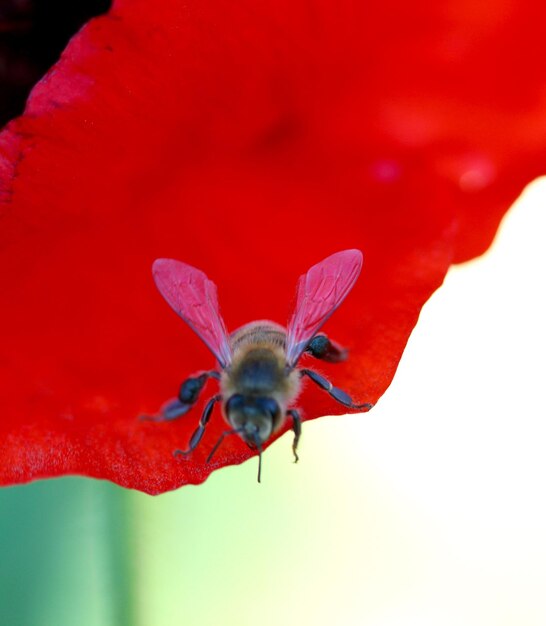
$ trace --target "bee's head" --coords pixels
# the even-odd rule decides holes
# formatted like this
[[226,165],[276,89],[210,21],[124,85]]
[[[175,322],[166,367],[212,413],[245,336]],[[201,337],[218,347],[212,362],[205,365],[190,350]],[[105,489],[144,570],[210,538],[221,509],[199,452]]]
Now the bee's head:
[[261,397],[245,396],[241,394],[235,394],[229,398],[225,407],[226,415],[229,422],[245,441],[253,448],[260,448],[263,443],[269,439],[280,419],[280,406],[272,397]]

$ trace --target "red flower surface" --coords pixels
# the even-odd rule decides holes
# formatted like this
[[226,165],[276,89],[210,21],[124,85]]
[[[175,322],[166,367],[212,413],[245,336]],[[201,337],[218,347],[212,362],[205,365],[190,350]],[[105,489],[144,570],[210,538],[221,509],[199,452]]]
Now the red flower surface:
[[[269,1],[256,3],[119,0],[107,16],[93,20],[72,40],[60,61],[34,89],[24,115],[10,124],[0,137],[1,292],[3,300],[0,345],[1,484],[70,473],[99,477],[154,494],[205,479],[212,469],[244,460],[253,453],[235,436],[226,441],[209,467],[203,460],[225,426],[219,412],[213,417],[201,446],[186,460],[174,459],[172,450],[186,445],[199,417],[201,404],[177,422],[156,424],[138,421],[138,414],[155,412],[188,374],[215,364],[208,350],[170,310],[155,289],[150,268],[155,257],[176,257],[204,270],[217,284],[223,315],[229,330],[253,319],[268,318],[284,323],[290,313],[297,277],[317,261],[338,250],[357,247],[365,253],[364,271],[352,293],[324,329],[351,350],[349,362],[319,368],[359,400],[375,402],[388,386],[423,303],[441,283],[450,264],[471,258],[487,249],[501,217],[526,183],[543,172],[546,153],[546,4],[505,0],[381,3]],[[306,418],[346,411],[317,388],[306,388],[300,402]]]

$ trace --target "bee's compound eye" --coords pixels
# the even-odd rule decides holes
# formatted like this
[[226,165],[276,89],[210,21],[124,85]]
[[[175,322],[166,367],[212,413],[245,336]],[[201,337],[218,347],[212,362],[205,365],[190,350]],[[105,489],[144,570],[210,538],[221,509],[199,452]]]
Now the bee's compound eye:
[[244,425],[247,419],[247,402],[244,396],[240,394],[235,394],[228,399],[225,406],[225,410],[228,420],[234,428],[238,428]]
[[280,412],[280,408],[277,402],[272,398],[266,397],[257,399],[257,404],[259,408],[262,413],[270,415],[274,422],[279,416]]
[[245,399],[243,395],[239,394],[235,394],[229,398],[226,404],[226,412],[229,414],[236,413],[240,413],[243,411],[245,404]]

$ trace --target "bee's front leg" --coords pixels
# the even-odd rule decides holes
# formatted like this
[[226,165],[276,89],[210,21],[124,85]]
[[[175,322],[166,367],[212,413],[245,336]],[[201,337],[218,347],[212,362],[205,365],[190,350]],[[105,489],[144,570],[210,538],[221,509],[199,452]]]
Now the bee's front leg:
[[201,440],[207,424],[210,419],[215,403],[222,400],[222,395],[219,394],[210,399],[207,403],[204,410],[198,426],[193,433],[190,439],[189,445],[187,450],[175,450],[173,454],[176,456],[180,455],[184,456],[190,454],[197,446]]
[[299,458],[297,452],[297,447],[301,436],[302,428],[302,422],[301,417],[298,411],[293,409],[287,411],[287,415],[288,415],[292,418],[292,422],[294,434],[294,438],[292,448],[295,459],[295,463],[299,462]]

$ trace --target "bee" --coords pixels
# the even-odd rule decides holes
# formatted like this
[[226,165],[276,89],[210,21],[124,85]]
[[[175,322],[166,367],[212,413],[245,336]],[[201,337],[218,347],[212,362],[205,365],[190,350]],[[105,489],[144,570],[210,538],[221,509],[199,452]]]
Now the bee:
[[228,334],[219,309],[216,285],[200,270],[177,260],[157,259],[153,264],[153,277],[158,290],[169,305],[204,342],[217,359],[218,368],[195,374],[182,383],[177,398],[166,403],[154,421],[169,421],[186,414],[196,402],[208,379],[215,379],[219,384],[219,392],[207,401],[198,425],[191,437],[186,450],[174,450],[174,456],[191,454],[201,441],[216,404],[221,403],[223,416],[229,427],[219,437],[207,458],[208,464],[226,437],[236,434],[259,454],[258,479],[260,483],[263,446],[290,418],[294,435],[292,448],[295,460],[298,461],[297,449],[302,429],[302,419],[294,404],[300,391],[302,378],[307,377],[342,405],[352,409],[370,410],[372,404],[356,404],[348,394],[312,369],[298,367],[298,362],[304,353],[323,361],[336,363],[347,359],[348,351],[319,331],[349,293],[361,272],[363,258],[360,250],[345,250],[332,255],[310,268],[298,281],[295,308],[286,328],[269,320],[253,321]]

